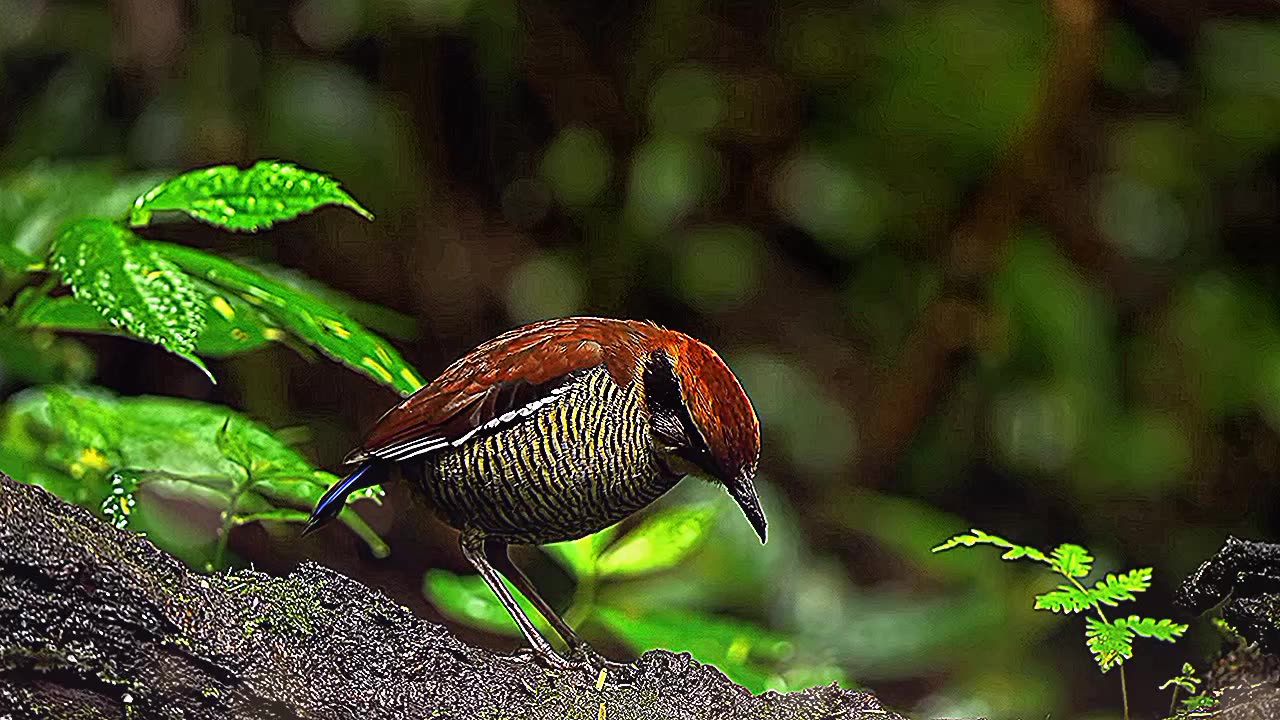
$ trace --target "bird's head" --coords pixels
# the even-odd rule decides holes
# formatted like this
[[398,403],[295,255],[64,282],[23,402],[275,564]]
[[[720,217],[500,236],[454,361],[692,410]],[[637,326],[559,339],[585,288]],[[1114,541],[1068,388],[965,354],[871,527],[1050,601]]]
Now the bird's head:
[[659,341],[643,357],[643,377],[646,403],[650,411],[652,428],[663,462],[675,474],[698,474],[723,485],[739,506],[763,542],[766,538],[766,520],[753,484],[760,451],[759,423],[751,403],[737,379],[722,359],[708,346],[682,333],[665,331]]

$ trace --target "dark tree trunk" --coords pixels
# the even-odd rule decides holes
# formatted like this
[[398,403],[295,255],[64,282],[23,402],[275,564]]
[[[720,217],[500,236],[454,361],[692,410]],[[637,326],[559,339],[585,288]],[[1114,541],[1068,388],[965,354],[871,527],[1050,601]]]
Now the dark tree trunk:
[[284,579],[244,570],[210,575],[195,573],[136,534],[117,530],[41,489],[0,476],[0,718],[423,718],[571,718],[620,720],[626,718],[862,718],[884,720],[899,718],[868,694],[830,687],[754,696],[711,667],[665,650],[649,651],[633,665],[610,665],[604,675],[588,669],[562,672],[467,645],[359,583],[310,562]]

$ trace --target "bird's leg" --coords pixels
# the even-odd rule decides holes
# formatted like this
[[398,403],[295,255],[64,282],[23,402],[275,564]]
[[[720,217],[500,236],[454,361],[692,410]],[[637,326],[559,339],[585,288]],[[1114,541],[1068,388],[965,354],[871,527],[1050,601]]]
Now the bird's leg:
[[485,556],[483,536],[464,532],[460,539],[460,545],[463,555],[477,570],[511,616],[538,657],[552,667],[561,668],[570,668],[574,665],[557,654],[548,642],[537,630],[531,620],[527,617],[503,582],[500,575]]
[[510,558],[508,544],[491,539],[486,539],[483,546],[486,557],[534,606],[564,640],[573,654],[582,656],[593,665],[603,665],[603,659],[588,646],[575,632],[572,628],[540,595],[533,584],[514,562]]

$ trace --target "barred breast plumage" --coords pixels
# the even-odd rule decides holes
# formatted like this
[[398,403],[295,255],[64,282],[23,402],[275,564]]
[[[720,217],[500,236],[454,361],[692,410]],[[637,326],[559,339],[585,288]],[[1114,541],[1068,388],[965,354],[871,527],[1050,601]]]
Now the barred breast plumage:
[[[647,505],[691,472],[723,485],[764,542],[767,523],[753,484],[759,456],[759,422],[734,373],[712,349],[691,337],[647,322],[585,317],[546,320],[512,330],[483,343],[450,365],[437,378],[386,412],[363,441],[346,459],[358,467],[328,490],[314,508],[307,529],[313,530],[340,513],[352,491],[387,481],[398,467],[414,485],[416,495],[459,532],[459,549],[510,614],[540,659],[557,667],[595,658],[594,654],[509,557],[511,544],[540,544],[578,538],[607,527]],[[504,578],[526,597],[566,643],[574,661],[559,656],[519,606]]]
[[479,434],[459,447],[428,456],[416,468],[406,467],[411,480],[449,525],[513,543],[546,543],[577,538],[600,530],[644,507],[677,483],[680,477],[666,472],[655,454],[648,414],[639,384],[617,385],[602,365],[572,373],[543,399],[530,418],[514,417],[488,434]]

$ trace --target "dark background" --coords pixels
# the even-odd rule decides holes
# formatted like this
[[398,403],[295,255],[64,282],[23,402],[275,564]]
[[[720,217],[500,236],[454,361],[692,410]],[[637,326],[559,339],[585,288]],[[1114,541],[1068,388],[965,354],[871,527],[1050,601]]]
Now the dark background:
[[[1117,678],[1099,676],[1081,640],[1080,621],[1031,612],[1031,594],[1056,584],[1044,572],[1001,564],[992,553],[930,556],[929,547],[971,525],[1044,548],[1068,540],[1090,546],[1105,571],[1153,565],[1156,584],[1136,610],[1164,617],[1175,584],[1229,534],[1274,540],[1280,455],[1280,252],[1280,4],[1263,0],[1212,2],[973,1],[553,3],[547,0],[393,0],[0,2],[0,167],[11,173],[39,160],[113,159],[121,168],[174,170],[274,156],[337,176],[377,221],[331,209],[255,236],[234,236],[181,222],[146,233],[278,263],[414,318],[413,336],[397,346],[428,377],[475,344],[523,321],[577,313],[652,319],[705,340],[727,357],[758,408],[764,437],[760,485],[774,536],[762,550],[734,510],[702,553],[665,583],[635,588],[764,623],[794,637],[807,654],[810,683],[836,679],[870,686],[887,701],[921,716],[1118,717]],[[396,397],[335,363],[309,362],[283,347],[212,364],[220,385],[151,346],[95,337],[99,383],[123,393],[170,394],[226,403],[273,427],[303,428],[307,455],[331,469]],[[244,526],[231,539],[238,563],[283,573],[308,556],[345,571],[433,618],[420,586],[427,567],[465,568],[452,535],[391,489],[386,505],[361,509],[393,549],[380,561],[340,526],[298,541],[295,527]],[[1155,685],[1217,646],[1201,622],[1175,647],[1140,641],[1128,682],[1138,716],[1155,716],[1169,701]],[[209,542],[217,513],[176,501],[167,514],[196,544]],[[523,556],[555,596],[555,568],[531,553]],[[469,638],[507,649],[519,643],[458,628]],[[730,501],[692,480],[681,494]]]

